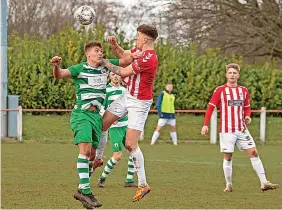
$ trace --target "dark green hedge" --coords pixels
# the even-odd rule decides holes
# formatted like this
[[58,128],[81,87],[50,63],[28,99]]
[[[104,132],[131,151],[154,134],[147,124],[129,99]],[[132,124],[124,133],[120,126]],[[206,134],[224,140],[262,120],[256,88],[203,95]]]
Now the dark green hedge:
[[[113,58],[110,46],[104,41],[104,27],[98,24],[95,29],[91,29],[87,33],[84,28],[78,31],[73,30],[72,27],[66,27],[59,33],[52,36],[47,39],[27,36],[21,38],[16,34],[10,36],[8,43],[8,93],[14,95],[20,95],[20,103],[23,108],[72,108],[75,98],[75,93],[71,80],[54,80],[52,76],[52,69],[50,63],[50,59],[55,55],[59,55],[63,57],[63,62],[62,67],[67,67],[80,62],[84,60],[83,47],[86,43],[95,40],[99,41],[103,43],[104,51],[107,58]],[[154,100],[162,89],[168,80],[173,82],[177,93],[176,104],[176,109],[205,109],[209,99],[215,87],[225,83],[225,65],[230,62],[237,62],[242,65],[242,58],[227,58],[220,56],[218,49],[207,49],[206,52],[199,53],[195,45],[183,46],[179,45],[175,46],[159,41],[156,46],[159,60],[159,67],[154,88]],[[282,109],[282,70],[273,68],[271,64],[267,63],[263,66],[242,66],[240,84],[244,85],[250,90],[252,109],[260,109],[263,105],[270,109]],[[123,35],[119,33],[119,42],[123,48],[127,49],[132,45],[123,41]]]

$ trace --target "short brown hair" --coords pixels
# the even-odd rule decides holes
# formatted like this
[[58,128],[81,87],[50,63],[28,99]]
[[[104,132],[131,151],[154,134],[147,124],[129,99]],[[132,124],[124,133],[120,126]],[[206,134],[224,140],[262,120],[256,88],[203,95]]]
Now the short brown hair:
[[234,63],[229,63],[231,64],[226,65],[226,71],[227,73],[228,69],[233,68],[237,70],[239,73],[240,71],[240,66],[238,64]]
[[96,46],[101,48],[102,50],[102,44],[98,42],[91,42],[87,44],[86,44],[84,48],[84,52],[86,53],[88,49],[93,48],[91,47],[96,47]]
[[149,25],[144,24],[140,25],[137,29],[137,31],[142,33],[145,34],[150,37],[154,40],[156,40],[158,36],[158,32],[156,28],[156,27]]

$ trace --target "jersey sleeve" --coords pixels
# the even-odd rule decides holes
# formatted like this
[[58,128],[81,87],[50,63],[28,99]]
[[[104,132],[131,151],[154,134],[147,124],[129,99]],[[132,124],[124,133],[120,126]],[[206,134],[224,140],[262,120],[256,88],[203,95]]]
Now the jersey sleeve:
[[144,53],[141,57],[135,60],[134,61],[131,65],[131,66],[133,70],[134,74],[139,74],[141,72],[151,70],[152,65],[154,65],[154,64],[151,58],[154,55],[150,53]]
[[211,98],[206,111],[204,121],[204,125],[208,126],[210,119],[215,108],[219,104],[220,100],[220,97],[222,89],[218,87],[219,88],[216,88]]
[[250,103],[250,98],[248,90],[246,88],[246,95],[244,99],[244,117],[249,116],[250,116],[251,112]]
[[209,105],[211,105],[215,107],[217,107],[220,101],[220,97],[222,90],[222,89],[218,87],[218,88],[215,89],[213,94],[209,102]]
[[75,65],[68,67],[68,69],[71,73],[71,77],[74,78],[76,78],[79,74],[83,68],[83,64],[78,64],[76,65]]
[[119,66],[119,59],[109,59],[109,62],[114,65]]

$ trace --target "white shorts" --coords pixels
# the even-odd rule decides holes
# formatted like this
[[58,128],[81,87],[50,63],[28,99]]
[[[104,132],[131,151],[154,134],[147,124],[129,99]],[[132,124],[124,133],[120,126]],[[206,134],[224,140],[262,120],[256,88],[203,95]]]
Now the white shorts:
[[171,126],[175,126],[176,124],[176,119],[169,119],[159,118],[158,122],[158,126],[162,127],[166,125],[166,124]]
[[255,143],[252,136],[251,135],[248,130],[243,131],[245,132],[226,133],[220,133],[220,146],[221,152],[226,153],[233,153],[235,144],[236,144],[239,149],[239,150],[243,150],[252,148],[256,147]]
[[124,117],[122,116],[128,115],[128,128],[134,129],[136,130],[143,131],[146,120],[153,100],[140,100],[130,95],[130,93],[126,91],[120,97],[110,104],[110,106],[106,109],[110,112],[115,115],[119,117]]

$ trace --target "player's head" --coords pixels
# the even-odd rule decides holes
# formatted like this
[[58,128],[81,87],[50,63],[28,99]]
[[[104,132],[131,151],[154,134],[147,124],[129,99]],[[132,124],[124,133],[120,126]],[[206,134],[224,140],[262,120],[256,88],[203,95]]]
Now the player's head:
[[87,44],[86,44],[84,48],[84,52],[88,62],[92,64],[100,64],[102,62],[103,58],[103,51],[101,43],[97,42],[91,42]]
[[168,92],[171,93],[173,89],[173,84],[170,82],[168,82],[165,87]]
[[138,32],[136,39],[136,47],[140,49],[145,45],[143,44],[153,44],[153,42],[157,39],[158,35],[158,31],[157,31],[156,27],[149,25],[145,24],[141,24],[137,29],[137,34]]
[[234,63],[229,63],[231,64],[226,65],[226,74],[227,82],[230,83],[237,83],[238,78],[239,80],[240,74],[240,66],[238,64]]
[[110,72],[109,77],[112,84],[116,85],[120,84],[121,80],[121,77],[118,75],[112,72]]

